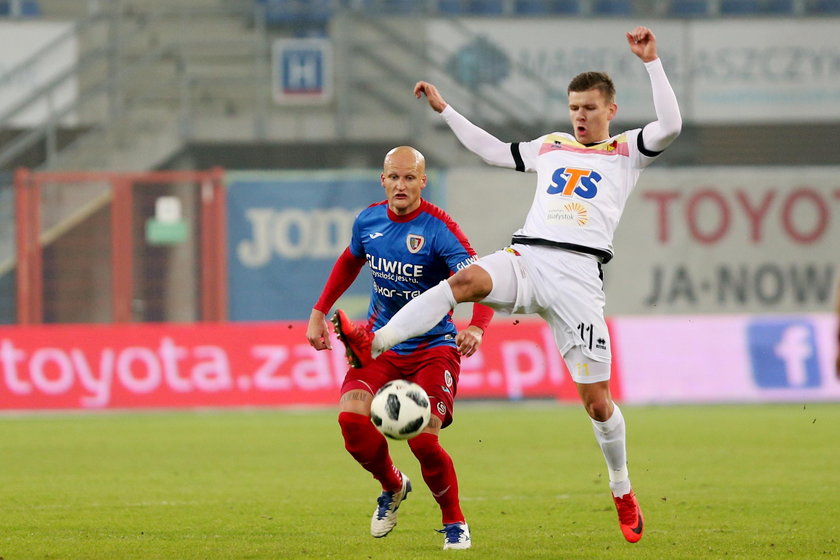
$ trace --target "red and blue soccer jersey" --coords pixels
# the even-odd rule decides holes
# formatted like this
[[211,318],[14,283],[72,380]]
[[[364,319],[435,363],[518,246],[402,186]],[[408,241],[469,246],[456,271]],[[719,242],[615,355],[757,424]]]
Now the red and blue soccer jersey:
[[[400,216],[390,211],[386,201],[372,205],[359,213],[354,222],[349,250],[357,258],[365,258],[372,274],[373,280],[369,310],[369,320],[375,330],[382,326],[410,300],[476,260],[475,252],[457,224],[442,209],[422,199],[420,207],[408,215]],[[394,352],[407,353],[418,349],[444,345],[455,346],[456,329],[448,313],[438,324],[424,335],[410,339],[394,347]]]

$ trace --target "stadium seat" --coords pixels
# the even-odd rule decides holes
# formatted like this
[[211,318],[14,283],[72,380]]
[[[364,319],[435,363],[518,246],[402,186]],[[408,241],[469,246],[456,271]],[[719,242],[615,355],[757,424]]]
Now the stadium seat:
[[466,0],[438,0],[438,11],[444,15],[459,15],[467,13]]
[[678,17],[690,17],[705,16],[709,15],[709,6],[707,0],[672,0],[670,4],[669,14]]
[[593,4],[593,15],[599,15],[616,16],[632,14],[632,5],[630,0],[595,0]]
[[255,5],[264,11],[266,24],[283,25],[289,24],[293,25],[310,24],[325,25],[332,15],[332,0],[256,0]]
[[30,18],[41,17],[42,13],[40,5],[36,0],[0,0],[0,17],[19,17]]
[[417,14],[425,12],[425,3],[420,1],[412,0],[380,0],[372,4],[372,8],[378,13],[383,14],[399,15],[410,14]]
[[518,15],[539,15],[548,13],[546,3],[542,0],[516,0],[514,7],[514,13]]
[[504,13],[504,0],[438,0],[438,9],[442,14],[449,15],[499,15]]
[[580,13],[580,4],[579,0],[516,0],[514,7],[515,13],[519,15],[560,15],[564,14],[571,15],[576,15]]
[[808,11],[813,14],[836,14],[840,13],[840,0],[816,0]]
[[478,15],[500,15],[504,13],[504,0],[471,0],[470,5],[470,13]]
[[758,0],[722,0],[720,4],[720,13],[728,15],[753,15],[759,13],[760,9]]
[[796,0],[768,0],[764,6],[764,12],[770,14],[793,14],[796,12],[795,3]]

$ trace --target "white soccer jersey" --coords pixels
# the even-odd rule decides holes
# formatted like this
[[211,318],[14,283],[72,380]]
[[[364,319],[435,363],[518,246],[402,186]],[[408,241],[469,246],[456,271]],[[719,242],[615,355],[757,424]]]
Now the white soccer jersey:
[[511,149],[518,170],[537,172],[536,192],[524,226],[513,235],[572,244],[612,253],[612,239],[627,200],[643,170],[659,153],[640,149],[639,142],[640,128],[624,132],[596,145],[586,146],[578,142],[570,134],[555,132],[526,143],[512,144]]
[[464,146],[492,165],[537,173],[537,189],[524,226],[514,236],[570,245],[572,249],[587,248],[583,252],[596,252],[604,263],[612,257],[612,240],[626,201],[642,172],[680,133],[681,119],[676,98],[664,72],[659,58],[644,64],[650,77],[657,120],[640,129],[629,130],[598,144],[587,146],[580,143],[571,134],[555,132],[524,143],[505,143],[473,124],[450,106],[444,108],[441,115]]

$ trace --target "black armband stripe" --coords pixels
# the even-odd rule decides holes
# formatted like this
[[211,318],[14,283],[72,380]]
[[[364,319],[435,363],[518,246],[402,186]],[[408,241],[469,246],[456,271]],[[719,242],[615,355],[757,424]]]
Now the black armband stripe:
[[518,141],[510,144],[511,153],[514,160],[515,166],[515,170],[520,172],[524,172],[525,168],[524,163],[519,149],[519,145]]
[[645,146],[643,140],[643,135],[641,130],[637,137],[637,145],[639,152],[648,157],[655,157],[661,154],[663,151],[656,151],[648,150]]

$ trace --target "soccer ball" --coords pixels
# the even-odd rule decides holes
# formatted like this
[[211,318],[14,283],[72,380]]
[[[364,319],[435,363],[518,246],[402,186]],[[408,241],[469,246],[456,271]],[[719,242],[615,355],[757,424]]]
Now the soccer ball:
[[387,437],[399,440],[405,440],[416,436],[429,424],[431,409],[428,396],[422,387],[412,382],[401,380],[394,380],[383,385],[375,395],[371,403],[371,419],[375,427]]

